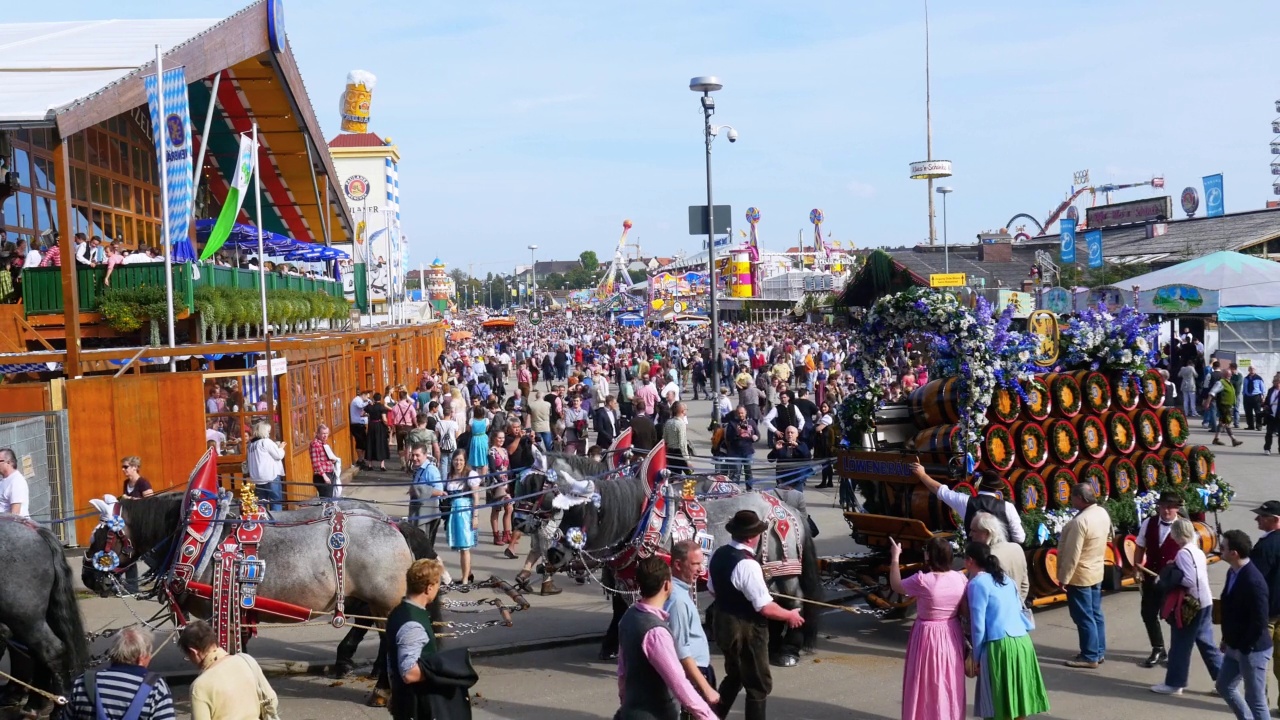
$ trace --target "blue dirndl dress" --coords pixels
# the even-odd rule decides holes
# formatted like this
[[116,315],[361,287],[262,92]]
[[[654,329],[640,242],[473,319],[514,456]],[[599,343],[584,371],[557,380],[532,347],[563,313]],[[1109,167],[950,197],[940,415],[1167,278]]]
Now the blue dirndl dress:
[[474,490],[473,483],[478,483],[478,479],[473,476],[464,480],[457,479],[446,482],[446,492],[451,495],[451,511],[448,519],[447,534],[450,549],[455,550],[469,549],[477,545],[477,535],[473,527],[474,506],[471,494],[456,495],[454,494]]
[[489,463],[489,456],[488,421],[472,419],[470,423],[471,437],[468,455],[468,464],[473,468],[486,467]]

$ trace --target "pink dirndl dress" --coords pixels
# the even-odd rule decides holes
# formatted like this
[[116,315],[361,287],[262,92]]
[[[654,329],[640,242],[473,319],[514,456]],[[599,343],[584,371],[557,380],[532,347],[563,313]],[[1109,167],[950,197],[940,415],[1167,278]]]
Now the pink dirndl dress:
[[905,593],[917,599],[917,618],[910,634],[904,671],[902,719],[907,720],[961,720],[965,717],[966,699],[963,635],[957,612],[965,596],[967,580],[961,572],[950,571],[945,573],[919,572],[903,580]]

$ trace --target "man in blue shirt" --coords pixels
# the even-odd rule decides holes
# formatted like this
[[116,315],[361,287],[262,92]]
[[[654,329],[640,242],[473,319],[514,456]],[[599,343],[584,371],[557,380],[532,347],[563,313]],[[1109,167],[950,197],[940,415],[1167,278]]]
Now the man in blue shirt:
[[1266,386],[1261,376],[1257,374],[1256,368],[1251,365],[1243,381],[1243,401],[1246,417],[1247,429],[1254,430],[1263,430],[1263,420],[1262,401],[1266,390]]
[[674,544],[671,553],[672,587],[670,595],[663,608],[668,614],[668,623],[676,648],[676,653],[687,678],[709,704],[714,707],[719,701],[714,670],[711,665],[709,644],[700,619],[698,608],[693,596],[697,580],[704,566],[705,554],[700,545],[690,539]]
[[426,532],[433,548],[441,521],[439,514],[439,497],[444,496],[443,483],[437,464],[430,458],[430,453],[425,445],[418,443],[410,447],[410,461],[415,468],[413,482],[409,489],[410,501],[409,511],[410,521],[416,525],[421,525],[421,515],[431,516],[427,521]]

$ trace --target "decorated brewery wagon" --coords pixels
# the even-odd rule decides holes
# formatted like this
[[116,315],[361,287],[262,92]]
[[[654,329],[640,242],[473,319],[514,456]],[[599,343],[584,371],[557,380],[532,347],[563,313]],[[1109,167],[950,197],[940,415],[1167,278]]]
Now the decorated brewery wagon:
[[[959,492],[976,494],[976,475],[989,469],[1004,479],[1004,497],[1016,506],[1026,537],[1031,605],[1044,605],[1066,599],[1056,580],[1057,539],[1075,511],[1068,505],[1072,486],[1088,482],[1113,521],[1113,540],[1106,549],[1106,590],[1137,582],[1131,571],[1135,534],[1141,521],[1155,512],[1155,500],[1163,490],[1182,495],[1207,553],[1215,552],[1217,532],[1206,523],[1206,515],[1226,508],[1234,491],[1216,472],[1213,453],[1205,446],[1190,446],[1188,420],[1177,407],[1165,407],[1166,378],[1155,368],[1155,331],[1135,309],[1089,310],[1061,320],[1045,310],[1032,313],[1026,332],[1013,329],[1011,309],[996,314],[980,296],[971,307],[951,293],[914,289],[880,299],[853,329],[858,350],[853,372],[855,385],[839,410],[849,448],[838,459],[846,517],[854,539],[870,551],[826,559],[825,569],[839,585],[887,613],[905,610],[912,601],[888,590],[887,575],[889,537],[903,544],[903,575],[916,571],[924,543],[938,534],[949,538],[957,548],[965,542],[964,520],[912,476],[911,464],[920,463],[931,477]],[[908,348],[928,359],[932,380],[897,403],[885,403],[892,376],[885,359]]]

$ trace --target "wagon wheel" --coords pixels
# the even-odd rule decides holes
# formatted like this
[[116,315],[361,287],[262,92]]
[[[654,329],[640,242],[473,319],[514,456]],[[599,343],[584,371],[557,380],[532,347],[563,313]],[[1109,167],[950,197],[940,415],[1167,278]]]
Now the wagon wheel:
[[884,611],[884,618],[896,620],[906,618],[915,606],[915,598],[895,592],[889,586],[887,571],[877,577],[865,574],[858,574],[858,580],[864,585],[863,596],[868,604],[877,610]]

